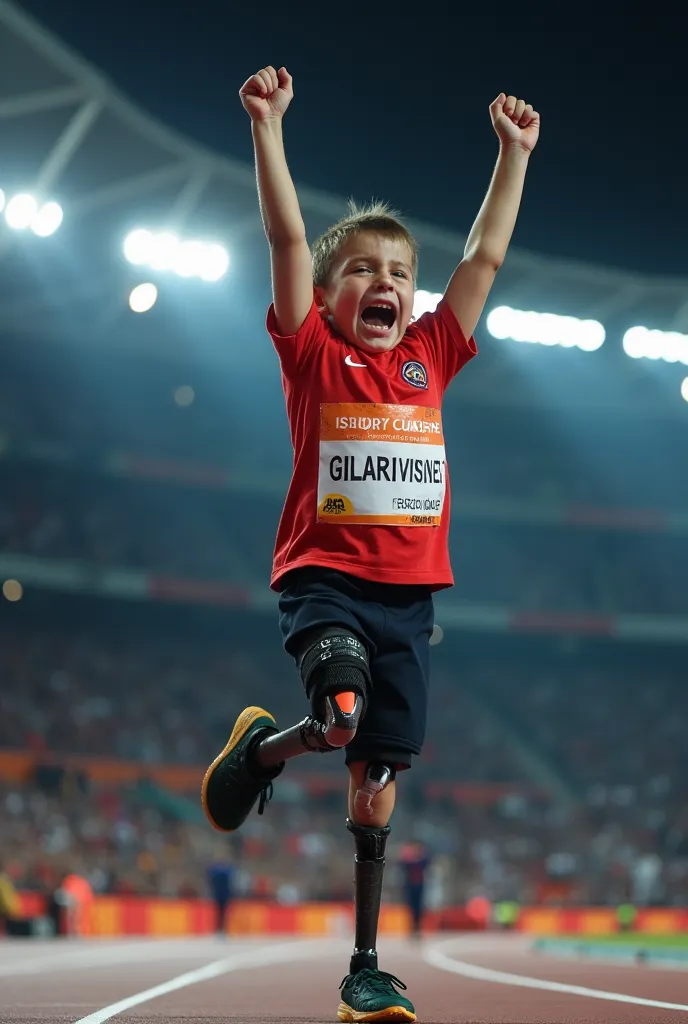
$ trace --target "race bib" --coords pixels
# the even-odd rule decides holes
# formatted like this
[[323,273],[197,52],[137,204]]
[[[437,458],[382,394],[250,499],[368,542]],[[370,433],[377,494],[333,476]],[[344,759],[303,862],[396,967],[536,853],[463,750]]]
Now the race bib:
[[446,470],[443,432],[440,411],[436,409],[403,405],[331,403],[321,405],[318,492],[318,522],[407,526],[438,526],[441,520],[446,488]]

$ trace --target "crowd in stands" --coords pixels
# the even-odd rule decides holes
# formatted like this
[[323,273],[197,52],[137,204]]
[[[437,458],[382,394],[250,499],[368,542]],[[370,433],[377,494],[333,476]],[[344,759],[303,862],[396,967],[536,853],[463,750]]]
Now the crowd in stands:
[[[172,627],[152,630],[144,624],[125,633],[112,630],[64,631],[56,626],[33,629],[14,627],[0,633],[0,676],[7,682],[0,690],[0,748],[30,749],[34,751],[109,756],[149,763],[201,764],[226,742],[227,728],[246,699],[267,706],[280,721],[296,721],[309,712],[297,669],[282,649],[275,623],[251,616],[226,640],[194,640],[174,635]],[[434,777],[485,781],[522,780],[522,772],[495,739],[494,726],[471,721],[466,688],[440,673],[435,686],[433,706],[430,713],[431,734],[425,758]],[[317,764],[318,771],[342,770],[335,758],[305,759],[302,763]],[[452,760],[447,764],[448,743],[454,743]]]
[[[252,816],[233,845],[218,839],[207,824],[178,821],[138,797],[135,789],[102,788],[86,793],[68,777],[57,793],[47,793],[36,784],[0,784],[0,859],[17,888],[49,893],[67,873],[81,873],[98,893],[189,898],[208,895],[206,869],[215,860],[235,860],[237,897],[293,903],[308,900],[350,899],[351,847],[344,825],[345,808],[333,806],[333,798],[311,797],[308,803],[276,794],[263,817]],[[413,836],[431,851],[432,867],[428,881],[428,904],[433,910],[459,904],[479,895],[495,900],[514,900],[522,904],[543,903],[615,905],[623,902],[684,906],[688,900],[688,818],[684,804],[667,804],[658,790],[650,803],[627,806],[612,793],[604,806],[592,798],[575,810],[516,796],[489,807],[430,800],[411,810],[401,798],[394,816],[389,851],[390,871],[385,898],[400,898],[400,878],[395,869],[403,842]],[[670,827],[658,823],[671,812]]]
[[[0,387],[0,452],[32,451],[67,462],[102,465],[118,452],[273,480],[279,492],[288,478],[291,452],[277,368],[260,383],[264,390],[260,416],[256,412],[251,386],[239,391],[227,371],[195,372],[195,400],[189,405],[179,405],[174,397],[177,385],[190,384],[183,369],[161,364],[108,360],[100,351],[89,365],[56,358],[39,372],[36,358],[30,359],[31,368],[6,365]],[[557,408],[468,404],[449,400],[444,411],[444,424],[454,488],[464,496],[608,507],[683,510],[688,502],[688,482],[682,469],[688,460],[688,439],[669,422],[648,413],[636,416],[635,411]]]
[[[629,898],[677,903],[688,899],[688,761],[682,735],[688,716],[688,694],[679,673],[668,664],[620,662],[601,669],[575,657],[552,656],[547,667],[507,653],[500,662],[483,657],[459,658],[450,647],[438,660],[425,757],[401,781],[394,842],[414,836],[433,852],[432,899],[439,906],[481,894],[529,902],[556,891],[563,900],[606,902]],[[57,763],[61,754],[110,755],[147,762],[186,762],[202,768],[225,741],[228,727],[245,701],[263,702],[286,724],[307,711],[298,676],[278,647],[250,655],[254,625],[243,624],[244,643],[196,641],[135,627],[120,638],[94,628],[77,634],[60,629],[4,634],[0,648],[0,748],[28,749]],[[0,861],[11,863],[18,882],[30,887],[78,862],[97,890],[181,895],[204,892],[204,864],[216,854],[218,839],[198,818],[197,794],[192,792],[187,810],[172,816],[136,786],[127,791],[95,788],[68,772],[56,791],[35,780],[24,785],[5,783],[0,800]],[[241,893],[285,900],[345,897],[350,880],[350,851],[343,825],[344,792],[333,791],[305,804],[309,773],[344,776],[339,755],[304,757],[290,766],[264,816],[250,818],[237,846]],[[455,790],[460,783],[504,783],[514,790],[491,801],[469,799]],[[561,788],[551,789],[547,771],[557,777]]]
[[[614,659],[549,648],[497,656],[492,636],[469,654],[447,637],[437,650],[427,748],[413,772],[401,778],[390,853],[392,867],[406,838],[422,840],[433,853],[428,900],[436,908],[482,894],[497,899],[688,904],[688,691],[678,657],[642,658],[631,648]],[[240,391],[221,376],[201,387],[189,407],[174,403],[171,368],[80,366],[80,374],[7,372],[0,389],[0,554],[75,559],[91,565],[265,586],[290,452],[278,379],[274,383],[274,414],[255,420],[250,387]],[[465,515],[453,523],[454,601],[546,612],[681,614],[688,612],[686,541],[682,534],[513,524],[508,521],[509,502],[654,509],[682,513],[688,505],[688,451],[682,435],[666,446],[667,425],[629,419],[448,405],[445,418],[454,492],[466,501],[492,501],[500,521]],[[98,613],[59,593],[39,598],[34,592],[0,620],[0,750],[30,750],[37,761],[79,754],[136,760],[144,766],[164,762],[203,767],[224,743],[237,711],[248,702],[264,704],[286,724],[308,711],[297,673],[281,650],[275,621],[236,611],[180,608],[174,621],[151,620],[159,609],[102,603]],[[98,787],[70,771],[16,782],[0,779],[0,863],[20,887],[49,891],[66,871],[83,871],[96,891],[181,896],[205,892],[205,865],[228,849],[199,817],[197,796],[173,813],[139,785]],[[351,846],[344,828],[343,792],[305,799],[309,774],[343,775],[340,756],[301,758],[279,783],[264,816],[252,815],[233,848],[241,895],[290,901],[350,897]],[[195,485],[132,478],[120,454],[206,467],[206,478]],[[461,784],[505,784],[514,791],[490,801],[469,800],[456,789]],[[391,870],[386,894],[399,894],[398,876]],[[219,486],[226,470],[234,488]]]
[[[187,488],[158,483],[109,480],[76,473],[36,473],[25,470],[2,473],[0,495],[0,552],[83,560],[99,566],[144,570],[185,579],[216,580],[267,586],[275,532],[281,508],[279,499]],[[523,610],[618,612],[673,614],[688,611],[688,591],[674,566],[688,559],[688,535],[535,526],[455,520],[451,540],[456,586],[451,599]]]

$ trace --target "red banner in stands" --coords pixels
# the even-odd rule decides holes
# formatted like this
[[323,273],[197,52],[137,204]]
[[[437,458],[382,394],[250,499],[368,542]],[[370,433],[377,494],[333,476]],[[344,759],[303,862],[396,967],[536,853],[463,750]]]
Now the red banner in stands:
[[[144,936],[188,936],[214,933],[216,925],[215,910],[211,901],[109,896],[94,897],[84,919],[82,935],[95,937]],[[228,916],[227,932],[234,935],[274,935],[349,936],[353,928],[353,906],[349,903],[308,903],[286,906],[267,901],[241,901],[234,902]],[[520,909],[515,924],[517,931],[535,935],[576,935],[599,936],[617,933],[620,929],[617,912],[613,907],[526,907]],[[634,929],[645,934],[670,935],[688,931],[688,908],[645,908],[638,912]],[[423,930],[430,932],[480,930],[485,924],[461,906],[425,913]],[[404,935],[410,931],[410,918],[405,906],[383,903],[379,928],[382,935]],[[31,917],[43,913],[44,900],[33,893],[21,893],[22,916]]]

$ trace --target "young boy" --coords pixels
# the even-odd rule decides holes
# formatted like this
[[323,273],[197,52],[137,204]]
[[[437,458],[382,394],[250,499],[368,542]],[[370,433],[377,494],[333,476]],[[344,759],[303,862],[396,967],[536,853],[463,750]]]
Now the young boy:
[[239,94],[251,119],[261,211],[271,252],[273,301],[266,323],[280,360],[294,455],[293,474],[277,536],[271,587],[279,593],[280,624],[285,648],[298,664],[312,713],[297,725],[280,733],[271,714],[251,706],[239,716],[227,744],[208,769],[202,787],[202,802],[213,827],[229,832],[239,828],[258,799],[261,814],[287,758],[345,748],[349,774],[348,827],[355,844],[355,944],[338,1011],[339,1021],[416,1021],[413,1004],[396,990],[406,986],[378,968],[376,944],[386,841],[395,800],[395,778],[421,751],[425,730],[434,591],[454,584],[448,556],[449,499],[441,415],[442,396],[453,378],[477,351],[472,336],[515,226],[529,157],[537,141],[540,116],[521,100],[501,93],[489,108],[501,148],[491,184],[458,266],[436,311],[412,320],[418,246],[406,228],[383,204],[352,211],[309,249],[296,193],[286,164],[281,122],[294,93],[287,69],[266,67],[246,81]]

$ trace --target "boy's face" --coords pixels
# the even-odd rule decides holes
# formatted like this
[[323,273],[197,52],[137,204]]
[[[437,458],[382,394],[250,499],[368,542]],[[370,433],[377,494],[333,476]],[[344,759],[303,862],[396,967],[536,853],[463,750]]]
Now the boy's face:
[[401,341],[411,318],[414,298],[414,284],[410,248],[404,241],[391,239],[364,231],[350,237],[340,249],[326,287],[316,289],[319,301],[326,306],[336,328],[350,343],[369,351],[389,351]]

